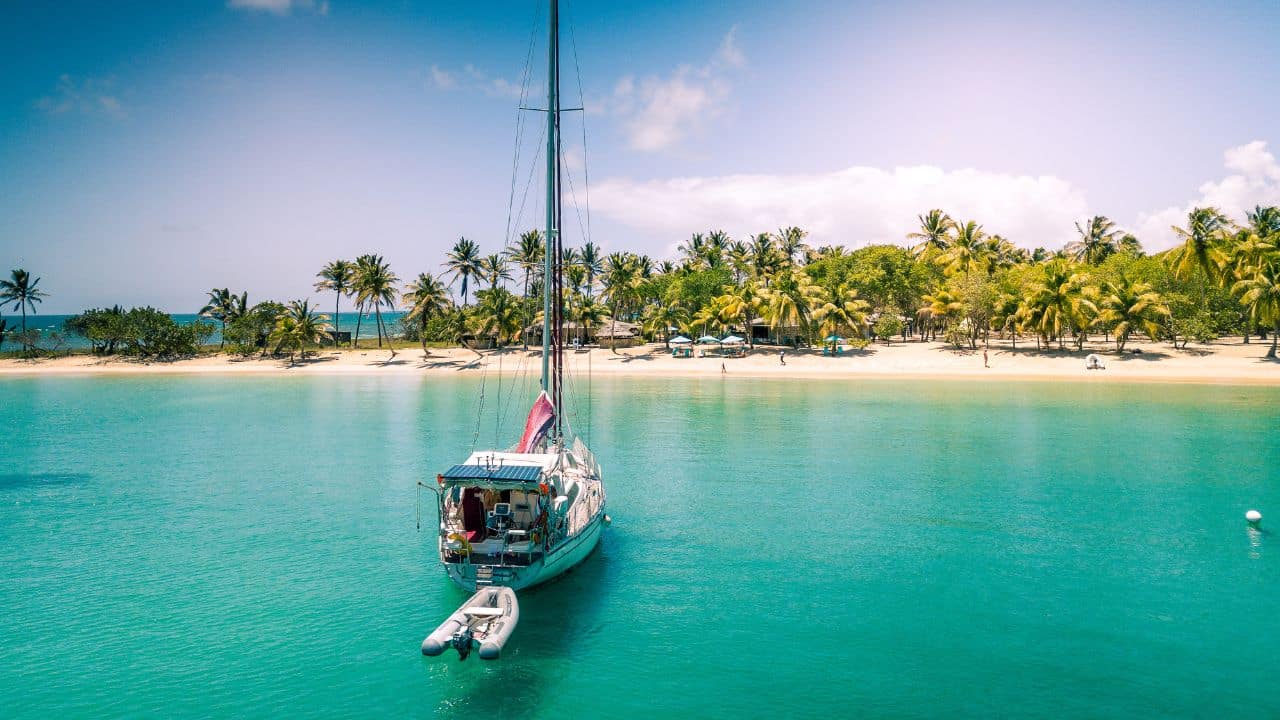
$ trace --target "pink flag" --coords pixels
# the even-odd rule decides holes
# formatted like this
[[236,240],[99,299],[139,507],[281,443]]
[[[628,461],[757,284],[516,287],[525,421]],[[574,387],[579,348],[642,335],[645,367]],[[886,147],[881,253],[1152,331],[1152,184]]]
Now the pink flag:
[[523,434],[517,449],[521,453],[531,453],[544,440],[555,419],[555,408],[544,390],[534,403],[528,416]]

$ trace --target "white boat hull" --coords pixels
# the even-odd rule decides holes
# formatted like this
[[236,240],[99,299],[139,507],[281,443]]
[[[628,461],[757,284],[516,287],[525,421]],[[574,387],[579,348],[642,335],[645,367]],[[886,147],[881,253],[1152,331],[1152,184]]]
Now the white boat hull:
[[[551,580],[570,570],[588,557],[598,544],[604,524],[605,509],[602,505],[596,515],[582,531],[566,539],[545,555],[527,566],[487,565],[468,563],[445,563],[446,570],[451,580],[463,589],[472,592],[485,585],[502,586],[517,590],[532,587]],[[489,578],[483,578],[483,585],[477,585],[478,576],[489,574]]]

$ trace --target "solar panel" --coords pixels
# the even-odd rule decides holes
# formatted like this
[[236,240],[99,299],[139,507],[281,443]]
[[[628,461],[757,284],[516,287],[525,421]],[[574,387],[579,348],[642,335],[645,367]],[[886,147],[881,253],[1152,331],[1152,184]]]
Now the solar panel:
[[515,465],[498,466],[492,468],[479,465],[454,465],[442,475],[447,480],[472,480],[522,482],[537,482],[541,476],[541,469],[535,466]]

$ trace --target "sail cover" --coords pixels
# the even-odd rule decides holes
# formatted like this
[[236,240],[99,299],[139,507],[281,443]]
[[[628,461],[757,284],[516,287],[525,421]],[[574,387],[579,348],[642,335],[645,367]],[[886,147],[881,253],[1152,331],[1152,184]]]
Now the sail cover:
[[517,448],[517,452],[524,453],[534,452],[535,448],[544,440],[555,419],[555,409],[546,392],[542,391],[530,410],[522,437]]

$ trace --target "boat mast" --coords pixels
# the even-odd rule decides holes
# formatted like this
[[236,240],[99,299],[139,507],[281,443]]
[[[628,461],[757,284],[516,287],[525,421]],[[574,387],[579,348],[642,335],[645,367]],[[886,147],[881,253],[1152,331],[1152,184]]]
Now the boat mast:
[[562,312],[559,294],[560,284],[559,194],[560,116],[558,48],[558,0],[549,0],[548,102],[547,107],[546,192],[546,220],[543,295],[543,349],[541,387],[549,396],[555,408],[555,424],[551,434],[552,441],[559,440],[561,435],[561,382]]

